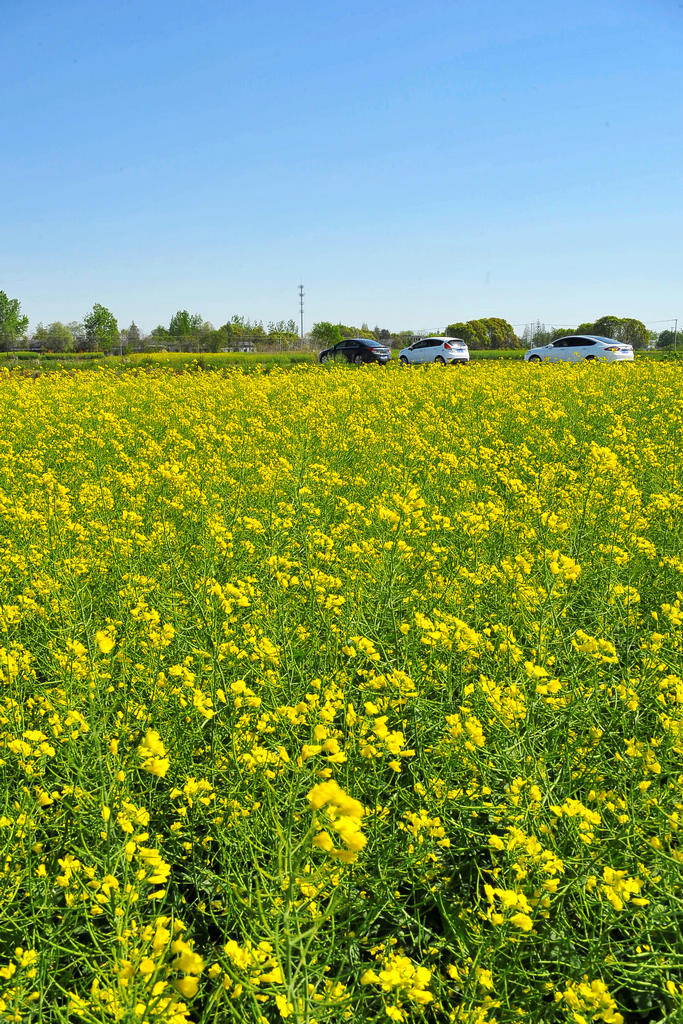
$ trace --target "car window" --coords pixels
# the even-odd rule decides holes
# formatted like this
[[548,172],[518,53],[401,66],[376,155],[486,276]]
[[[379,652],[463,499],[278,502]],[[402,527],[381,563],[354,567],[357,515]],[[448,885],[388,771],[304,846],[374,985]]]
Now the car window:
[[596,342],[594,340],[585,338],[579,340],[580,347],[586,347],[595,346]]

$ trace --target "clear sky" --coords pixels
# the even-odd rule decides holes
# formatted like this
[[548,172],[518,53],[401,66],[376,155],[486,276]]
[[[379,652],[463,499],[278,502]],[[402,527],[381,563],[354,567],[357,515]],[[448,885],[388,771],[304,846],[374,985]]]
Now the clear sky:
[[535,319],[566,327],[608,313],[652,322],[683,315],[683,4],[677,0],[467,0],[347,0],[343,3],[202,0],[0,0],[0,289],[19,299],[32,323],[78,320],[98,301],[111,309],[123,327],[134,320],[146,331],[184,307],[219,325],[235,313],[266,321],[298,317],[298,283],[305,285],[305,327],[319,320],[431,331],[456,320],[498,315],[517,325]]

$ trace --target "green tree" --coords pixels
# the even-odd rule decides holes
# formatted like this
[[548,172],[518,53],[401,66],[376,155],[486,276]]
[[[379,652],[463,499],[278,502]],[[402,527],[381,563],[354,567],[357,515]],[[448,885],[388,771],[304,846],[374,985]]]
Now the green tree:
[[363,338],[374,339],[375,337],[374,332],[370,331],[366,323],[359,328],[355,326],[349,326],[338,324],[342,338]]
[[668,329],[661,332],[660,333],[657,339],[656,346],[659,349],[665,349],[673,346],[675,336],[673,330]]
[[59,322],[55,322],[46,327],[40,323],[34,334],[33,340],[40,343],[47,350],[56,352],[71,351],[74,347],[74,337],[69,327]]
[[126,342],[127,346],[130,350],[135,351],[141,346],[141,338],[139,328],[133,321],[125,333],[126,335]]
[[573,328],[561,327],[556,327],[550,329],[548,341],[551,342],[557,339],[576,333]]
[[168,329],[162,325],[157,325],[150,333],[146,340],[146,345],[156,350],[163,349],[167,347],[169,340]]
[[83,324],[85,335],[85,348],[90,351],[96,351],[115,350],[119,343],[119,333],[117,321],[111,312],[99,303],[95,303],[91,312],[84,317]]
[[120,350],[126,353],[139,350],[141,345],[140,338],[140,333],[137,325],[133,322],[128,329],[122,328],[119,335],[119,340]]
[[234,315],[223,327],[228,349],[233,349],[247,338],[247,323],[244,317],[238,315]]
[[618,339],[621,321],[618,317],[611,315],[607,315],[596,320],[592,327],[590,333],[616,340]]
[[520,341],[511,325],[506,320],[496,317],[485,318],[483,322],[488,330],[491,341],[491,347],[501,349],[505,349],[516,348],[520,346]]
[[68,326],[60,322],[53,322],[48,329],[48,339],[49,347],[54,351],[72,351],[74,347],[74,338]]
[[624,344],[630,344],[635,349],[647,348],[649,343],[649,331],[641,321],[631,318],[620,318],[613,315],[607,315],[600,318],[593,323],[584,323],[578,327],[576,333],[593,334],[613,339]]
[[196,348],[198,344],[202,331],[205,326],[202,316],[196,313],[191,315],[187,310],[178,310],[171,319],[168,330],[169,336],[185,347]]
[[[227,323],[215,331],[208,324],[209,329],[204,342],[211,350],[217,350],[223,348],[230,350],[238,349],[244,342],[249,342],[259,349],[275,344],[275,337],[266,332],[261,321],[253,322],[240,315],[234,315]],[[284,324],[285,329],[288,324]]]
[[445,336],[460,338],[470,345],[470,341],[473,336],[465,322],[455,322],[446,326],[445,331]]
[[66,325],[72,336],[73,340],[73,346],[76,351],[84,350],[86,344],[85,337],[85,331],[82,323],[73,320]]
[[209,330],[203,334],[203,346],[207,352],[218,352],[228,347],[227,336],[225,325],[216,329]]
[[289,349],[297,343],[298,339],[298,334],[296,323],[292,320],[287,321],[281,320],[281,321],[269,323],[267,329],[267,339],[270,344],[281,350]]
[[327,348],[336,344],[342,340],[342,335],[340,326],[329,322],[320,322],[313,325],[311,332],[311,336],[316,343],[322,348]]
[[450,324],[446,329],[446,334],[449,336],[462,338],[471,349],[498,349],[519,347],[520,343],[512,327],[506,320],[496,317],[489,317]]
[[456,322],[447,326],[446,331],[447,336],[459,338],[466,342],[469,348],[473,350],[484,349],[490,347],[488,334],[485,330],[480,320],[473,320],[466,322]]
[[14,346],[19,339],[23,336],[28,326],[29,318],[21,315],[20,303],[18,299],[10,299],[4,291],[0,291],[0,350],[5,351]]
[[643,349],[648,348],[650,339],[650,333],[644,324],[639,320],[632,318],[623,318],[620,327],[619,340],[624,343],[631,344],[634,349]]

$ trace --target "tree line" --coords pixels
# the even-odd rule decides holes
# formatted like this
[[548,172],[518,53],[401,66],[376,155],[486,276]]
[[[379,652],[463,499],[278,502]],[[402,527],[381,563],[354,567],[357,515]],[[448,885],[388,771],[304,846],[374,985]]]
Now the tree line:
[[[558,338],[570,334],[595,334],[632,345],[636,349],[644,349],[654,344],[659,348],[665,348],[674,344],[674,331],[666,330],[658,333],[651,331],[640,320],[606,315],[595,321],[582,323],[577,327],[547,327],[539,321],[527,325],[521,336],[517,335],[510,323],[500,317],[490,317],[450,323],[443,331],[433,332],[437,335],[459,338],[466,342],[470,350],[499,350],[546,345]],[[329,347],[347,337],[365,337],[383,341],[395,347],[402,347],[416,337],[411,331],[392,332],[378,327],[371,331],[366,323],[360,328],[325,322],[315,323],[310,336],[321,347]]]
[[[511,325],[501,318],[492,317],[449,324],[443,331],[437,331],[435,335],[441,335],[461,338],[473,349],[498,348],[521,348],[522,342],[516,335]],[[376,326],[372,331],[365,322],[360,328],[328,322],[319,322],[314,325],[310,333],[311,339],[321,347],[329,347],[349,337],[363,337],[385,342],[396,347],[402,347],[410,343],[417,336],[411,329],[395,332]]]
[[29,318],[21,314],[20,300],[10,298],[0,290],[0,352],[25,347],[55,352],[101,352],[105,353],[164,350],[215,352],[246,347],[267,350],[289,349],[300,340],[294,320],[271,322],[267,324],[236,315],[217,328],[199,314],[179,309],[171,318],[168,326],[160,325],[144,336],[134,321],[129,327],[120,329],[117,320],[109,309],[98,303],[79,322],[39,324],[31,336],[27,335]]
[[[32,336],[26,335],[30,319],[22,314],[19,300],[10,298],[0,290],[0,352],[25,347],[56,352],[90,352],[179,351],[215,352],[251,349],[259,351],[292,349],[302,343],[294,319],[271,322],[264,326],[263,322],[236,315],[217,328],[197,313],[179,309],[171,318],[168,326],[160,325],[144,336],[133,321],[128,328],[120,329],[114,315],[98,302],[79,322],[39,324]],[[508,349],[545,345],[568,333],[595,334],[633,345],[634,349],[672,347],[676,342],[676,332],[669,329],[657,333],[649,330],[640,320],[607,315],[575,327],[547,327],[539,321],[526,326],[521,336],[517,335],[511,324],[502,318],[492,317],[453,322],[434,333],[463,339],[471,350]],[[412,330],[392,331],[377,325],[371,330],[366,322],[360,327],[320,320],[302,342],[318,348],[330,347],[348,337],[364,337],[384,342],[392,347],[404,347],[417,337]]]

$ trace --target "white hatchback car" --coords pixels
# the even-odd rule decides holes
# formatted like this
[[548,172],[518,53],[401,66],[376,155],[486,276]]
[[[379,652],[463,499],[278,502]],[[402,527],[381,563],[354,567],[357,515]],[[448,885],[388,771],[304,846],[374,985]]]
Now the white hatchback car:
[[562,361],[577,362],[587,360],[620,361],[633,361],[634,357],[633,347],[602,336],[590,335],[572,335],[557,339],[546,346],[532,348],[525,355],[525,360],[530,362],[551,361],[549,362]]
[[468,347],[462,339],[446,337],[431,337],[418,340],[407,348],[403,349],[399,355],[400,363],[404,365],[415,363],[435,363],[440,364],[469,362],[470,357]]

